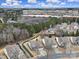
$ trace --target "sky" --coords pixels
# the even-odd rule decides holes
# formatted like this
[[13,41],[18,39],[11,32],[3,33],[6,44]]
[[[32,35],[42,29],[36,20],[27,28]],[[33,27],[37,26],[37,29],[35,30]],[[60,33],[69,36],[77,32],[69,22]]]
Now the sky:
[[0,8],[79,8],[79,0],[0,0]]

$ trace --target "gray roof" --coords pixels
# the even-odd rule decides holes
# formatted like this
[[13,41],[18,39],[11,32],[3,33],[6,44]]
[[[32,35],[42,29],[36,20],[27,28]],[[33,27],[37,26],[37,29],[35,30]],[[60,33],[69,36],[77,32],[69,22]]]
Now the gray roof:
[[5,48],[7,53],[7,56],[11,59],[26,59],[26,57],[22,51],[19,47],[18,45],[10,45]]
[[49,39],[51,38],[45,37],[44,39],[45,43],[45,47],[48,49],[51,49],[53,44],[53,40]]

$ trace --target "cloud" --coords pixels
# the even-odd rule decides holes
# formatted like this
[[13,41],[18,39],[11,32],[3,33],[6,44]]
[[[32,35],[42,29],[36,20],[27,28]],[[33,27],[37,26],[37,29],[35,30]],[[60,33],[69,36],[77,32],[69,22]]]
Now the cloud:
[[59,3],[61,1],[57,0],[46,0],[46,2],[53,3]]
[[45,8],[51,8],[53,6],[52,3],[47,3],[49,4],[43,3],[39,3],[38,6]]
[[69,2],[79,2],[79,0],[66,0]]
[[[67,6],[67,2],[71,2],[75,1],[75,2],[79,1],[79,0],[66,0],[63,2],[60,0],[46,0],[46,4],[45,2],[37,2],[37,0],[30,0],[26,1],[29,3],[22,5],[21,3],[23,2],[20,0],[6,0],[4,4],[3,2],[0,7],[4,7],[8,8],[6,7],[10,8],[8,7],[13,8],[59,8],[64,7],[68,6],[67,7],[72,5],[68,4]],[[66,2],[65,3],[65,1],[66,1]],[[32,4],[33,3],[35,4]]]
[[42,8],[59,8],[64,7],[64,6],[66,3],[55,4],[49,3],[39,3],[38,6],[40,6]]
[[22,1],[16,0],[6,0],[5,3],[2,3],[1,6],[6,7],[20,7],[21,6],[22,8],[21,2],[22,4]]
[[24,8],[32,8],[34,6],[29,5],[31,4],[27,4],[22,7]]
[[6,3],[2,3],[1,6],[6,6],[7,4]]
[[37,1],[35,0],[28,0],[28,3],[37,3]]
[[60,5],[66,5],[66,2],[61,2]]

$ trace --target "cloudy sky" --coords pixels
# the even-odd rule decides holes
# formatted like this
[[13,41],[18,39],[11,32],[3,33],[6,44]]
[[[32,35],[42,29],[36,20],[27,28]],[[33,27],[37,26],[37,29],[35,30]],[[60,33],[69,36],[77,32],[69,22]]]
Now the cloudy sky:
[[79,8],[79,0],[0,0],[0,8]]

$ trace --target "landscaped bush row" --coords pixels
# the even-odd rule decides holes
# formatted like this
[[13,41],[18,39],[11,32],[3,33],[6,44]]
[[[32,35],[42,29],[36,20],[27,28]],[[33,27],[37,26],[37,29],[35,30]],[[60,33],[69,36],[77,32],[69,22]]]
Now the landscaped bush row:
[[[28,24],[30,25],[23,23],[17,23],[12,25],[15,27],[21,28],[24,29],[22,28],[27,29],[30,34],[31,37],[34,33],[37,33],[41,31],[41,30],[48,29],[50,26],[51,24],[53,26],[57,24],[64,23],[62,22],[70,23],[75,21],[75,19],[70,20],[65,18],[61,19],[61,18],[52,17],[54,18],[50,17],[49,16],[49,20],[47,22],[36,24]],[[0,24],[0,29],[2,29],[6,27],[8,25],[4,24]],[[78,23],[78,18],[77,21]]]
[[[27,29],[30,34],[31,37],[34,33],[37,33],[41,31],[42,30],[47,29],[51,26],[49,25],[55,26],[53,25],[59,24],[65,22],[66,23],[70,23],[76,21],[74,19],[70,20],[68,19],[64,19],[53,17],[54,18],[50,17],[49,16],[49,20],[47,22],[36,24],[28,24],[30,25],[23,23],[12,24],[15,26],[13,27],[17,27]],[[74,35],[73,34],[72,32],[71,34],[68,35]],[[69,34],[65,33],[65,35],[67,35]],[[77,35],[79,35],[78,33]],[[77,21],[78,21],[78,20],[77,19]]]
[[50,19],[46,22],[37,24],[28,24],[30,25],[23,23],[19,23],[13,24],[15,28],[16,27],[23,28],[28,30],[30,34],[31,35],[35,33],[41,32],[40,31],[50,27],[50,25],[54,25],[60,22],[59,21],[57,18],[48,18]]

